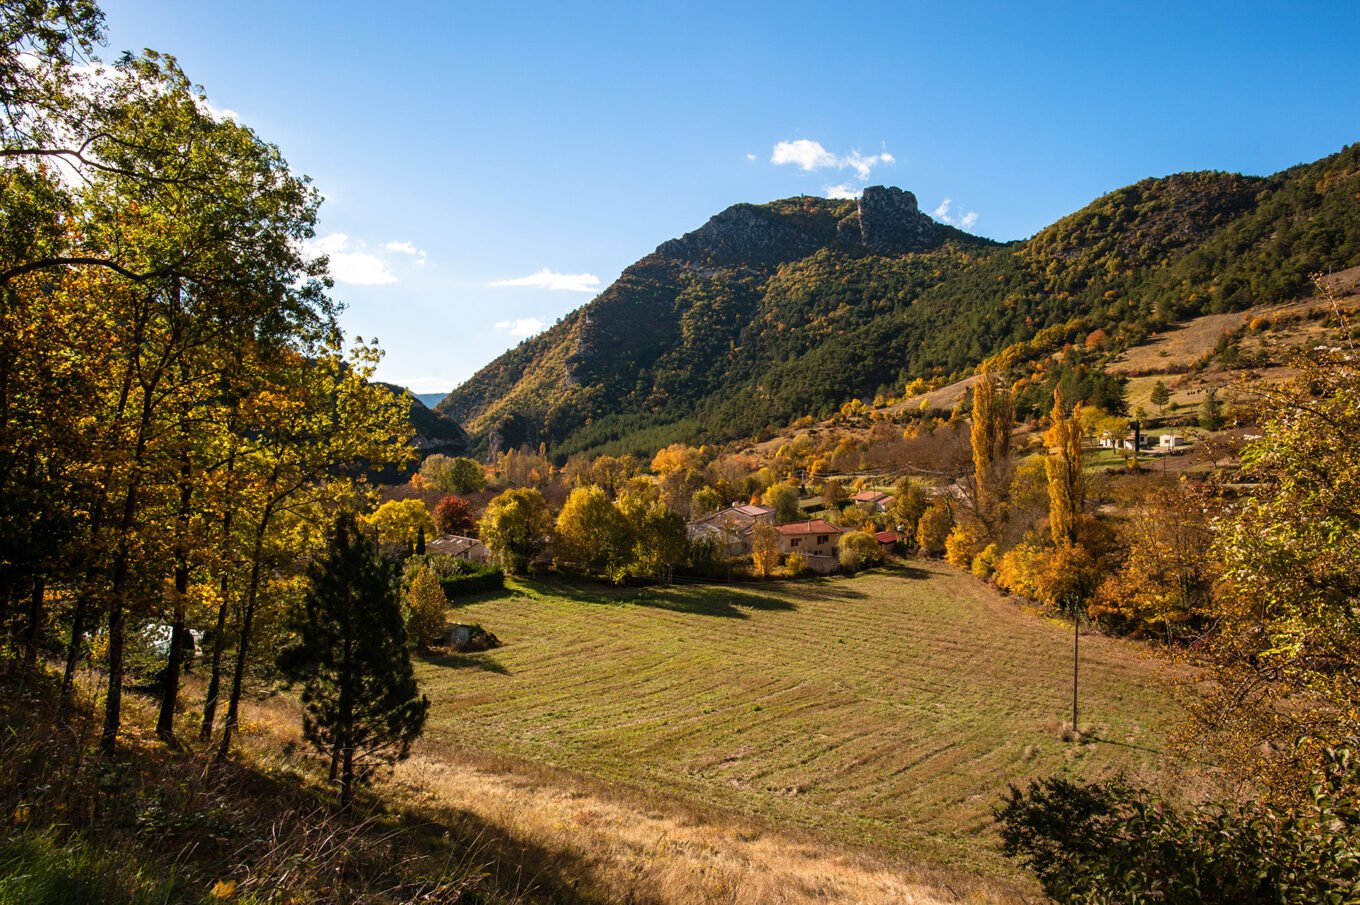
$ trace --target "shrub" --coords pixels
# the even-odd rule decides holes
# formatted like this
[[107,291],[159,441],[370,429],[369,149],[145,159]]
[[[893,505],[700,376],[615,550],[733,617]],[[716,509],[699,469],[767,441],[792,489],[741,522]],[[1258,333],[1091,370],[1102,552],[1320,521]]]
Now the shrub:
[[842,568],[850,572],[858,571],[880,561],[882,557],[881,548],[872,534],[860,531],[851,531],[842,535],[838,543],[839,559]]
[[447,598],[463,597],[500,590],[504,588],[504,573],[499,567],[489,563],[476,563],[463,560],[455,560],[459,567],[453,574],[439,577],[440,585]]
[[1329,751],[1323,765],[1315,772],[1306,801],[1284,806],[1257,799],[1241,804],[1211,804],[1180,809],[1120,780],[1082,785],[1055,777],[1033,782],[1024,793],[1013,786],[998,813],[1004,853],[1027,864],[1053,899],[1065,902],[1120,902],[1275,903],[1354,902],[1360,879],[1360,764],[1347,747]]
[[974,576],[984,580],[990,578],[995,571],[1000,555],[997,545],[993,542],[976,555],[972,561],[970,570]]
[[793,577],[799,577],[807,571],[808,565],[806,560],[800,553],[790,553],[784,563]]
[[1014,595],[1035,599],[1039,597],[1039,576],[1043,565],[1042,550],[1023,544],[1006,552],[996,565],[995,578],[998,587]]
[[948,562],[961,568],[968,569],[983,547],[982,527],[975,521],[969,520],[954,526],[947,536],[945,542],[945,557]]

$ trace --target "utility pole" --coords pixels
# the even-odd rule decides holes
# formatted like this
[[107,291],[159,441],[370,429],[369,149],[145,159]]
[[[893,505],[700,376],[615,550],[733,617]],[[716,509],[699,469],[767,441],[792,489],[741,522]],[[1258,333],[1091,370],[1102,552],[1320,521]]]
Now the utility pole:
[[1072,727],[1074,738],[1078,733],[1078,676],[1079,654],[1079,634],[1080,618],[1079,613],[1074,605],[1073,610],[1074,634],[1073,682],[1072,689]]

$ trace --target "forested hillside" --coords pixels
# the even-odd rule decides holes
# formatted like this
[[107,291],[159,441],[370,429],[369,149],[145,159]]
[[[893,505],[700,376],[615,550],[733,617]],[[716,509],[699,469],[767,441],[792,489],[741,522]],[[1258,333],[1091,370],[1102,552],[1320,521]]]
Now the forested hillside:
[[916,377],[959,375],[1000,349],[1035,338],[1060,343],[1102,328],[1116,345],[1143,338],[1160,326],[1188,317],[1306,296],[1309,274],[1360,264],[1360,145],[1265,178],[1204,171],[1151,179],[1111,192],[1025,241],[1002,245],[935,222],[918,210],[914,195],[891,188],[870,187],[859,202],[802,197],[760,205],[738,204],[632,265],[594,301],[489,364],[437,406],[469,428],[474,444],[493,449],[546,442],[559,457],[582,451],[646,452],[671,442],[732,438],[806,414],[822,415],[849,399],[895,388]]

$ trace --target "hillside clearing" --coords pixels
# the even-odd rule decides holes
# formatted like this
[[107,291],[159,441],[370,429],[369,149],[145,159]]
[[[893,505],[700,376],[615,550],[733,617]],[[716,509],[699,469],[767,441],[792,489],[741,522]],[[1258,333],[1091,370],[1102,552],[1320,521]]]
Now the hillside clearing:
[[507,757],[729,812],[770,825],[791,827],[981,877],[1014,876],[994,847],[990,812],[1008,783],[1055,772],[1088,779],[1122,769],[1156,782],[1160,726],[1174,711],[1147,661],[1132,644],[1093,636],[1083,639],[1082,727],[1099,740],[1079,745],[1062,742],[1060,727],[1070,709],[1071,629],[1026,613],[969,577],[932,562],[906,568],[845,578],[782,584],[615,590],[561,581],[526,582],[517,595],[460,606],[456,619],[484,624],[507,644],[494,652],[429,660],[417,670],[432,703],[427,738],[466,757]]

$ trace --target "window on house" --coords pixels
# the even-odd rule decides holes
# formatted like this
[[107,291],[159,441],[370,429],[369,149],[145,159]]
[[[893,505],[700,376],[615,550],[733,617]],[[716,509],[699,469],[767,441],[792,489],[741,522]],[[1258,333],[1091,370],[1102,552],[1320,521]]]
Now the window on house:
[[819,535],[817,541],[817,545],[823,545],[827,543],[828,537],[827,535]]
[[801,539],[797,538],[793,538],[790,542],[790,548],[798,548]]

